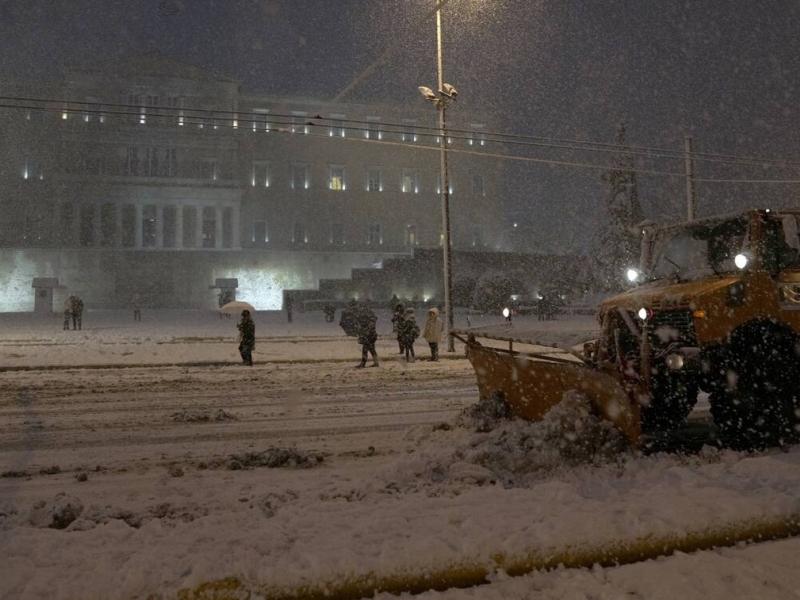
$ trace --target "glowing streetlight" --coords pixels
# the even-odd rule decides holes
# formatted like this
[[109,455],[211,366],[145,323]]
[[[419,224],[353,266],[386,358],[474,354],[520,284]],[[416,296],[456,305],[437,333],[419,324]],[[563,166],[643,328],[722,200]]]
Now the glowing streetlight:
[[441,183],[440,190],[442,209],[443,249],[444,307],[445,314],[446,334],[448,342],[448,352],[454,352],[455,348],[453,334],[453,313],[451,301],[452,291],[451,233],[449,209],[449,185],[447,159],[446,109],[449,102],[455,101],[458,93],[455,87],[443,81],[443,63],[442,40],[441,9],[442,4],[440,0],[436,0],[437,58],[437,92],[425,86],[419,86],[419,91],[425,100],[432,102],[437,107],[440,151],[440,175]]

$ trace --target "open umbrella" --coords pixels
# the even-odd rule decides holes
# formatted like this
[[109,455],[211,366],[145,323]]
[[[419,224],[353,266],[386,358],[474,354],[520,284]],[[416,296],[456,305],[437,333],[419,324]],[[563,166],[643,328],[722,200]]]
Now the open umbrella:
[[244,310],[248,310],[252,313],[256,313],[254,307],[250,304],[246,302],[242,301],[233,301],[226,304],[219,308],[220,313],[233,314],[240,314]]

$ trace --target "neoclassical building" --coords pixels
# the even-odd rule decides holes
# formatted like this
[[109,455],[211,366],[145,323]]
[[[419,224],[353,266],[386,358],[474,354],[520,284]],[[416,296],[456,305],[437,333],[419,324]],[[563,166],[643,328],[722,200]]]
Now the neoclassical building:
[[[261,308],[279,308],[283,289],[314,289],[324,278],[347,278],[352,268],[379,268],[385,258],[412,253],[415,248],[435,248],[441,244],[439,160],[434,110],[419,100],[419,106],[407,111],[388,105],[347,104],[261,95],[242,90],[239,82],[154,54],[68,71],[62,80],[46,83],[2,82],[0,121],[0,282],[7,291],[0,299],[0,310],[29,310],[33,304],[32,278],[58,278],[58,294],[81,293],[89,307],[124,306],[134,292],[157,306],[209,306],[214,300],[216,278],[238,278],[240,294]],[[498,149],[487,138],[487,123],[453,112],[450,175],[453,245],[455,249],[498,249],[503,231],[498,162],[485,154]]]

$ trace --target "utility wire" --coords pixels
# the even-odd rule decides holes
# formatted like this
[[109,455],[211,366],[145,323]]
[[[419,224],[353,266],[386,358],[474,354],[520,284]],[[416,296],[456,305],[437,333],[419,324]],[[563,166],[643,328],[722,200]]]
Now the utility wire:
[[[623,169],[627,172],[648,175],[667,177],[685,178],[685,172],[623,167],[618,165],[591,163],[576,161],[520,156],[482,151],[453,148],[447,148],[450,153],[479,157],[566,167],[575,167],[606,171]],[[0,108],[7,108],[48,112],[65,112],[79,116],[91,114],[101,116],[110,115],[152,119],[174,119],[177,115],[173,114],[149,113],[95,109],[85,109],[78,111],[72,111],[51,107],[0,104]],[[392,141],[355,137],[334,137],[341,142],[354,142],[399,147],[407,150],[412,149],[435,151],[440,151],[439,145],[411,145],[407,142]],[[274,128],[260,133],[280,133],[322,139],[331,139],[331,136],[322,134],[299,133],[290,129],[296,127],[314,126],[308,122],[286,121],[282,122],[270,120],[269,125],[289,126],[289,129]],[[695,178],[695,181],[705,183],[747,183],[796,184],[800,183],[800,179],[735,179]],[[230,121],[210,123],[192,116],[184,116],[184,125],[214,128],[237,129]],[[240,123],[265,124],[260,120],[238,119]],[[370,128],[345,128],[345,129],[370,133]]]
[[[0,102],[13,102],[17,101],[53,104],[59,104],[62,108],[32,106],[0,105],[0,108],[19,108],[83,114],[100,113],[152,117],[177,117],[195,113],[213,120],[219,120],[226,117],[241,123],[258,124],[264,123],[263,119],[244,117],[257,113],[222,110],[95,102],[8,96],[0,96]],[[481,134],[483,141],[511,145],[590,152],[620,153],[650,159],[663,159],[685,160],[687,154],[683,151],[656,147],[628,145],[582,140],[571,140],[470,129],[448,128],[448,138],[470,141],[475,141],[475,134]],[[368,131],[377,124],[388,133],[409,133],[424,137],[440,137],[438,128],[406,123],[398,123],[329,117],[301,115],[271,112],[262,114],[266,117],[291,119],[293,123],[301,117],[311,126],[317,125],[314,121],[323,121],[337,124],[325,126],[337,127],[352,131]],[[693,152],[688,155],[697,161],[721,164],[787,169],[800,167],[800,161],[704,152]],[[136,112],[114,111],[90,107],[102,107],[131,109]],[[366,127],[342,126],[343,122],[361,124]],[[87,109],[73,109],[71,105],[87,106]],[[168,111],[166,114],[146,111]]]

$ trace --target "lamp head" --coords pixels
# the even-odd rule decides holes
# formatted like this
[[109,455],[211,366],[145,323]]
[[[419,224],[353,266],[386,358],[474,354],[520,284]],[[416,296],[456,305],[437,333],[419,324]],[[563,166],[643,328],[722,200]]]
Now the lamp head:
[[456,100],[458,93],[457,89],[452,85],[448,83],[443,83],[441,92],[446,96],[452,100]]
[[437,97],[431,88],[424,86],[419,86],[418,89],[420,93],[426,100],[431,101],[436,101]]

